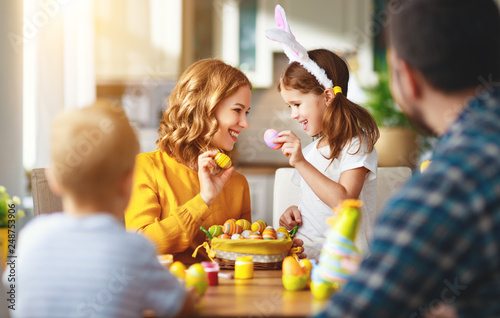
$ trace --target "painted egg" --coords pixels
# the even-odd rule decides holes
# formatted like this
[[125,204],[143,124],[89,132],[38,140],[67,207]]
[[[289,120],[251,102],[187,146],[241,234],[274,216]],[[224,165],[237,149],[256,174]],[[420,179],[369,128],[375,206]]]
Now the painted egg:
[[190,266],[186,274],[186,279],[185,283],[186,287],[194,287],[197,292],[200,296],[203,296],[208,286],[208,281],[206,272],[201,264],[197,263]]
[[276,231],[271,227],[269,226],[263,231],[262,235],[264,240],[275,240],[277,237]]
[[220,239],[231,239],[231,236],[227,234],[222,234],[217,237]]
[[230,157],[223,153],[217,153],[217,154],[214,158],[215,162],[223,169],[227,169],[231,167],[232,163]]
[[258,232],[252,232],[249,237],[249,239],[262,239],[262,235]]
[[211,225],[209,229],[209,233],[210,233],[212,237],[217,237],[221,234],[223,233],[223,227],[220,225]]
[[251,228],[252,232],[257,232],[262,233],[263,231],[266,227],[266,223],[264,221],[260,220],[259,220],[255,222],[251,225]]
[[175,261],[170,267],[169,269],[171,273],[179,279],[184,280],[185,278],[185,272],[186,268],[184,264],[183,263],[179,261]]
[[233,219],[230,219],[226,221],[223,226],[223,233],[230,235],[232,235],[236,233],[241,233],[241,229],[240,227],[239,232],[237,231],[239,227]]
[[264,140],[267,145],[272,149],[276,150],[280,149],[283,145],[282,143],[274,143],[271,141],[278,137],[279,132],[277,130],[273,129],[269,129],[265,131],[264,136]]
[[236,225],[237,223],[242,229],[242,231],[249,230],[250,230],[251,224],[248,220],[242,219],[240,219],[236,221]]
[[276,238],[279,239],[285,239],[286,237],[284,233],[280,232],[276,232]]
[[243,232],[242,230],[241,237],[248,239],[250,237],[251,233],[251,231],[249,230],[244,230]]
[[241,234],[236,234],[236,233],[232,235],[231,238],[232,240],[236,240],[241,239]]
[[287,238],[289,237],[289,233],[287,229],[284,227],[280,227],[275,231],[278,233],[282,233],[286,236],[284,237]]

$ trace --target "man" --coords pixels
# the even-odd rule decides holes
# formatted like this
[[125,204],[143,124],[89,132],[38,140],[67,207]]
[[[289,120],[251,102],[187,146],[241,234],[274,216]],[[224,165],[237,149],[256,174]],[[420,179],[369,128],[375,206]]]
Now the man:
[[499,11],[493,0],[392,0],[388,6],[388,56],[391,78],[391,90],[395,99],[417,128],[440,137],[430,165],[425,172],[414,176],[388,204],[382,213],[375,227],[371,254],[347,285],[332,298],[332,302],[319,317],[416,317],[443,314],[442,307],[461,317],[500,317],[500,90],[498,86],[500,74],[500,20]]

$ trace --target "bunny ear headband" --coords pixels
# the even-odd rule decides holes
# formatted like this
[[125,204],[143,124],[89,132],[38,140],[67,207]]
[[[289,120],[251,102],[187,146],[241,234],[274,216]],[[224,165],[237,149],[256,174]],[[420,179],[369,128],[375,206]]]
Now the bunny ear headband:
[[314,61],[309,57],[307,51],[295,38],[290,29],[290,27],[287,21],[284,9],[278,4],[275,9],[275,19],[277,28],[266,30],[266,37],[271,40],[281,43],[282,48],[289,59],[290,63],[295,61],[301,64],[308,72],[312,74],[325,89],[334,88],[334,93],[341,92],[340,86],[334,86],[332,82],[328,77],[323,69]]

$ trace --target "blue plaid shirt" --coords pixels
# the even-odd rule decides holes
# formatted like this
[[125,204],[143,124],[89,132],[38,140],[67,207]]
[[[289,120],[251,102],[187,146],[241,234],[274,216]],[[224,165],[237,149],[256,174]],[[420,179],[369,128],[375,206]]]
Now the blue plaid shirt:
[[361,267],[342,291],[333,296],[331,303],[318,317],[420,317],[440,303],[456,307],[460,317],[500,317],[500,103],[500,90],[489,87],[490,91],[471,101],[446,135],[440,139],[433,156],[432,162],[424,173],[415,175],[387,205],[381,214],[376,224],[370,257],[363,262]]

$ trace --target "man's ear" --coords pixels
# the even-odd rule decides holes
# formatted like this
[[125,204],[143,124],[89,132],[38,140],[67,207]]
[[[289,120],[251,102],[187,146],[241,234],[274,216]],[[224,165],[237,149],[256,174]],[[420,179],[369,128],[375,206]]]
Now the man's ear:
[[60,196],[61,196],[63,192],[61,186],[57,180],[54,173],[54,165],[53,167],[52,165],[45,169],[45,175],[50,189],[55,195]]
[[407,93],[409,94],[412,99],[419,99],[422,94],[422,78],[420,72],[408,64],[406,61],[400,60],[400,68],[402,73],[401,75],[401,79],[406,88]]

